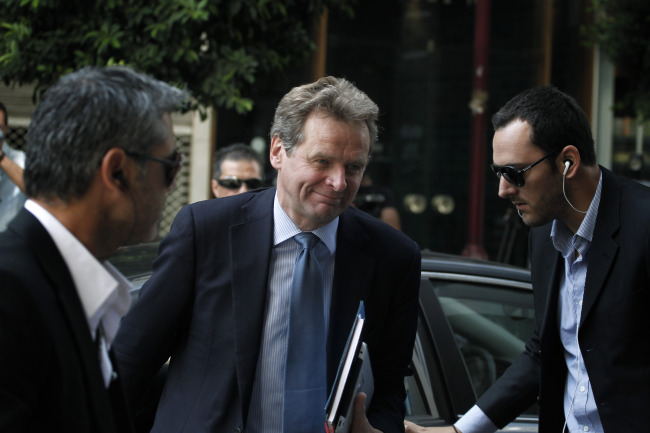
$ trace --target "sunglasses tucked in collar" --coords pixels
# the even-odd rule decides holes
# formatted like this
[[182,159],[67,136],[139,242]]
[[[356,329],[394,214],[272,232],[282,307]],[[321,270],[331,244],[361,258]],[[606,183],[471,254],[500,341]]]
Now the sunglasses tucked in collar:
[[126,150],[125,153],[130,157],[143,159],[159,163],[163,165],[165,170],[165,183],[167,187],[171,186],[180,169],[183,157],[182,153],[176,150],[167,158],[160,158]]
[[255,189],[260,188],[264,185],[262,179],[258,178],[241,179],[236,176],[226,176],[223,178],[217,179],[217,183],[221,186],[225,188],[235,190],[240,188],[242,184],[246,184],[249,189]]
[[517,187],[523,187],[525,184],[524,173],[540,163],[558,151],[554,151],[549,153],[537,161],[527,166],[522,169],[518,169],[512,166],[500,166],[493,164],[490,165],[493,171],[499,178],[503,176],[504,179],[509,183]]

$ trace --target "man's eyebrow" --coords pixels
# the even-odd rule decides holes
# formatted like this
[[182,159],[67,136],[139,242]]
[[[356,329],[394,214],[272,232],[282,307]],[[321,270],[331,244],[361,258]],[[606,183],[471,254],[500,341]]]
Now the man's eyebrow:
[[332,157],[331,156],[327,154],[320,151],[317,151],[312,154],[308,154],[307,157],[310,159],[329,159]]
[[[328,159],[326,160],[335,159],[332,155],[325,153],[321,151],[314,152],[316,153],[306,155],[308,159]],[[349,160],[344,163],[348,164],[357,164],[365,166],[369,163],[370,159],[369,157],[359,157],[361,158]]]

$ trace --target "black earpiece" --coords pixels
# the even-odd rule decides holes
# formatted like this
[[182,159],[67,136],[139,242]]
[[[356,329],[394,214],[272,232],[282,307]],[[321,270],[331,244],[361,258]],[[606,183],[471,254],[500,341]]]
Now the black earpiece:
[[127,182],[122,171],[118,171],[113,174],[114,178],[115,178],[122,183],[124,187],[128,187],[128,183]]
[[564,173],[563,171],[563,176],[565,176],[567,172],[571,165],[571,162],[567,160],[567,161],[564,162],[565,166]]

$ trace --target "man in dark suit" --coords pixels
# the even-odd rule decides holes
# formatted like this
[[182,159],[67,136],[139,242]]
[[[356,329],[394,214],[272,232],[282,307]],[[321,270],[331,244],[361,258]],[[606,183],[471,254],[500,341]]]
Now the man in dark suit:
[[647,308],[650,304],[650,190],[639,183],[617,177],[608,170],[597,165],[591,131],[586,115],[572,98],[553,87],[546,86],[525,91],[511,100],[494,116],[493,169],[500,178],[499,196],[511,200],[525,224],[532,227],[529,244],[535,309],[535,329],[522,355],[455,426],[462,433],[494,431],[508,423],[538,399],[540,406],[539,432],[616,432],[647,431],[650,420],[650,349],[647,344]]
[[[420,267],[420,249],[412,240],[373,217],[349,206],[357,191],[377,133],[377,106],[363,93],[346,80],[326,77],[314,83],[294,88],[279,103],[271,132],[270,162],[278,170],[277,187],[189,205],[180,211],[168,236],[163,240],[151,279],[143,288],[139,301],[124,320],[116,342],[116,352],[125,378],[128,397],[134,402],[154,373],[171,356],[168,376],[153,427],[154,432],[323,432],[325,419],[324,400],[333,383],[340,358],[361,299],[365,302],[367,320],[363,338],[368,344],[376,388],[366,418],[363,393],[357,397],[352,431],[402,432],[405,394],[403,379],[408,370],[415,335]],[[286,376],[317,373],[316,365],[310,363],[290,372],[286,361],[289,300],[294,266],[299,249],[292,236],[310,231],[320,239],[313,251],[323,271],[321,286],[327,334],[321,343],[327,368],[318,397],[324,404],[304,416],[306,425],[295,425],[285,420],[285,414],[298,411],[295,407],[283,403]]]
[[65,76],[48,91],[34,112],[27,139],[27,156],[24,178],[29,201],[0,237],[0,432],[64,431],[69,432],[130,432],[131,423],[110,351],[121,318],[128,310],[130,299],[128,281],[104,260],[120,246],[150,240],[154,235],[164,202],[180,163],[176,153],[170,114],[184,98],[182,91],[123,67],[83,69]]

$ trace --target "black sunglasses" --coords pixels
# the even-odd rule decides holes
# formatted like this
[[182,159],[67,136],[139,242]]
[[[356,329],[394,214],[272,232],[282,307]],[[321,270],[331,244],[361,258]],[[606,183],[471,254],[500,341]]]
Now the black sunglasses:
[[165,183],[167,187],[171,186],[180,169],[183,157],[183,154],[176,150],[167,158],[159,158],[152,156],[126,150],[125,151],[126,154],[134,158],[138,158],[153,161],[164,165],[165,173]]
[[492,164],[490,165],[493,171],[500,179],[501,175],[507,182],[517,187],[523,187],[525,184],[524,173],[540,163],[558,151],[553,151],[543,157],[537,161],[527,166],[522,169],[518,169],[512,166],[499,166]]
[[221,179],[217,179],[217,183],[224,188],[231,189],[235,190],[240,188],[242,184],[246,184],[249,189],[255,189],[259,188],[263,186],[263,182],[261,178],[240,179],[235,176],[227,176]]

